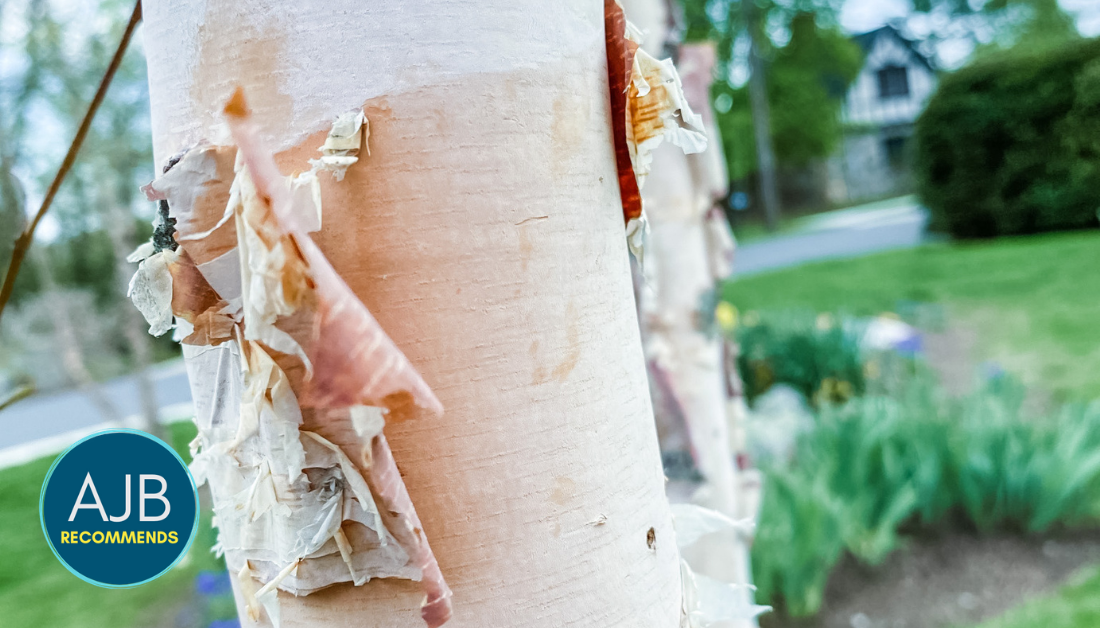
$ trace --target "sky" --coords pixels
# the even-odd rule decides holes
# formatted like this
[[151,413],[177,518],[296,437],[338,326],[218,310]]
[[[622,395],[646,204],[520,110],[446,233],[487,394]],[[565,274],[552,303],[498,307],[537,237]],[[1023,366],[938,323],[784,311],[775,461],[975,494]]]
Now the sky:
[[[846,0],[842,8],[840,19],[843,28],[852,33],[866,32],[884,25],[890,20],[910,15],[911,0]],[[1076,18],[1078,30],[1085,36],[1100,36],[1100,0],[1058,0],[1061,7]],[[945,69],[952,69],[964,63],[972,50],[973,42],[960,40],[956,41],[949,40],[940,44],[936,49],[939,62]]]
[[[910,9],[910,2],[906,0],[847,0],[842,7],[841,24],[851,32],[862,32],[874,29],[885,24],[888,19],[906,16]],[[1100,0],[1059,0],[1062,8],[1077,16],[1078,28],[1084,36],[1100,36]]]

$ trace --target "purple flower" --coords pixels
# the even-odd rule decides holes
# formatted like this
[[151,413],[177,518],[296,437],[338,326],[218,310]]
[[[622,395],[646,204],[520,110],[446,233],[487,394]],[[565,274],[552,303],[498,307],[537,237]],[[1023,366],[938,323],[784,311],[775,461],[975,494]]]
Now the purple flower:
[[922,335],[915,333],[910,336],[895,343],[894,346],[895,350],[905,355],[915,355],[921,352],[922,346]]
[[227,593],[230,589],[230,582],[228,572],[201,571],[195,578],[195,591],[201,595],[208,596],[213,596]]

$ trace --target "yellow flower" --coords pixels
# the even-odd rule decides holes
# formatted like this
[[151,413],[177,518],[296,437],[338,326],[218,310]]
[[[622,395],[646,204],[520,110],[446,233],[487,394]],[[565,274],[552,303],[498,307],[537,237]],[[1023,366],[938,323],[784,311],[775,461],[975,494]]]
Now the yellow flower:
[[845,380],[839,380],[833,377],[828,377],[823,380],[819,389],[814,395],[815,402],[819,405],[826,403],[842,403],[851,398],[854,391],[852,384]]
[[715,308],[715,319],[721,329],[728,332],[736,328],[738,321],[738,311],[736,307],[729,303],[724,301],[720,301]]
[[834,323],[833,318],[828,312],[822,312],[816,317],[815,325],[818,330],[825,331],[832,329]]
[[851,383],[845,380],[842,380],[836,385],[835,398],[841,401],[845,401],[852,397],[853,389]]
[[867,379],[872,380],[876,380],[880,377],[881,371],[878,362],[874,360],[870,360],[864,366],[864,374]]

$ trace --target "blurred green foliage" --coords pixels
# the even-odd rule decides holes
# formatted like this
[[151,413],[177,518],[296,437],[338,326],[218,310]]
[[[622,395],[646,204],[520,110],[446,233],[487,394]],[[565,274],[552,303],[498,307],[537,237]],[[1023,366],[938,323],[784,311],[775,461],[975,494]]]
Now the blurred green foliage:
[[1007,51],[989,54],[967,67],[943,77],[937,91],[916,125],[917,154],[916,167],[921,198],[932,213],[932,227],[959,237],[985,237],[1097,226],[1100,207],[1096,192],[1100,185],[1100,57],[1100,40],[1072,40],[1056,46],[1019,46]]
[[860,331],[854,323],[842,324],[828,314],[819,316],[807,311],[764,312],[748,312],[742,318],[742,323],[736,330],[736,337],[741,349],[738,359],[738,369],[744,383],[745,394],[750,403],[776,383],[788,384],[807,399],[816,402],[841,402],[865,392],[864,369],[860,351]]
[[[97,5],[101,20],[77,24],[62,4],[48,0],[32,0],[0,6],[0,22],[23,23],[12,30],[20,36],[0,43],[14,59],[0,86],[0,215],[7,216],[33,211],[22,198],[34,190],[40,193],[48,186],[114,52],[133,3],[120,0],[102,0]],[[100,305],[107,306],[117,296],[120,279],[116,275],[113,248],[105,230],[112,226],[110,208],[120,208],[133,222],[124,226],[124,239],[133,247],[151,231],[152,206],[138,194],[138,185],[153,178],[145,62],[140,49],[131,49],[126,55],[74,165],[49,214],[58,232],[49,244],[49,262],[60,286],[92,289]],[[14,304],[41,290],[40,267],[27,260],[15,286]],[[7,267],[8,237],[0,248],[0,269]],[[40,238],[35,246],[47,246]]]
[[[74,340],[84,354],[97,356],[97,360],[86,360],[86,369],[96,380],[119,375],[141,361],[127,326],[137,324],[124,291],[132,268],[121,260],[150,234],[154,208],[137,189],[153,177],[146,65],[138,36],[127,52],[69,175],[63,183],[18,276],[0,338],[0,389],[6,380],[33,380],[45,387],[69,384],[73,374],[58,375],[56,354],[65,337]],[[95,20],[81,14],[88,9],[56,0],[27,0],[0,4],[0,55],[6,60],[0,69],[0,274],[8,267],[12,241],[52,180],[110,60],[134,5],[129,0],[93,0]],[[178,355],[178,346],[166,336],[150,341],[155,359]],[[44,295],[52,284],[64,296],[62,313],[48,316]],[[39,339],[26,339],[27,327],[44,328]],[[73,334],[62,333],[59,319],[68,320]]]
[[[848,86],[858,74],[863,62],[863,54],[860,47],[835,27],[820,27],[813,13],[798,13],[792,19],[789,26],[790,40],[785,46],[775,48],[769,58],[767,81],[768,97],[771,108],[771,134],[778,164],[787,167],[802,167],[816,159],[826,157],[836,149],[843,135],[839,112]],[[756,154],[747,86],[735,87],[724,81],[715,81],[711,95],[716,103],[717,116],[731,180],[742,180],[756,171]]]
[[837,20],[842,2],[835,0],[798,0],[783,2],[764,0],[756,2],[758,24],[746,25],[739,0],[681,0],[686,41],[710,40],[716,42],[719,59],[712,95],[731,180],[742,180],[756,173],[756,159],[747,86],[732,84],[728,79],[733,68],[745,65],[742,49],[748,28],[754,29],[765,63],[772,138],[777,161],[781,167],[799,168],[816,159],[826,157],[836,148],[842,135],[839,114],[845,91],[862,66],[862,50],[839,29]]
[[[932,13],[953,18],[953,20],[938,20],[940,27],[953,32],[981,30],[992,31],[992,36],[978,46],[976,53],[1007,48],[1018,45],[1025,46],[1041,45],[1078,36],[1074,20],[1059,4],[1058,0],[986,0],[980,3],[969,0],[912,0],[913,11],[921,13]],[[938,39],[934,31],[931,39]]]
[[791,463],[765,469],[764,500],[753,551],[754,580],[761,603],[780,604],[790,616],[811,615],[819,609],[829,573],[845,552],[868,564],[877,564],[900,544],[899,529],[904,525],[956,521],[980,530],[1002,528],[1039,533],[1053,526],[1094,522],[1100,514],[1100,405],[1071,404],[1048,416],[1026,416],[1021,410],[1023,387],[1006,375],[993,376],[976,392],[960,401],[944,397],[930,375],[920,371],[900,395],[863,397],[821,410],[812,429],[799,438]]
[[1096,321],[1100,319],[1100,274],[1081,271],[1100,264],[1100,232],[1088,231],[926,246],[851,259],[827,261],[736,279],[723,285],[722,297],[743,312],[791,309],[846,312],[861,316],[890,311],[904,312],[905,302],[942,304],[959,333],[976,334],[973,359],[993,360],[1059,399],[1100,399],[1100,349],[1097,345]]

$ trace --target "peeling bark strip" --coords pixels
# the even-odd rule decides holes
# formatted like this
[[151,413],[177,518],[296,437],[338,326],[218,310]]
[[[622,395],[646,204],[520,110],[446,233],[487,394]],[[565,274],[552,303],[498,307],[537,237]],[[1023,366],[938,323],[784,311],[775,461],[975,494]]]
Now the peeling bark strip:
[[[298,343],[305,351],[308,372],[301,400],[303,407],[338,408],[360,405],[383,406],[399,411],[402,393],[408,393],[419,407],[437,414],[443,412],[442,405],[363,304],[340,277],[301,226],[302,217],[291,202],[289,192],[270,152],[264,152],[249,114],[242,91],[238,89],[224,109],[242,161],[255,185],[260,211],[257,235],[266,244],[275,245],[276,238],[285,256],[280,288],[292,313],[314,293],[317,297],[308,340]],[[287,332],[275,327],[272,335],[255,339],[267,341]],[[246,331],[250,322],[246,308]]]
[[[282,267],[292,269],[289,275],[283,274],[282,293],[291,301],[313,300],[299,291],[314,292],[316,312],[306,353],[313,372],[307,375],[300,401],[303,407],[332,409],[361,405],[386,406],[393,410],[404,409],[401,403],[407,393],[419,407],[442,414],[443,406],[424,382],[300,226],[300,219],[294,210],[288,191],[270,152],[264,152],[244,100],[243,91],[237,90],[224,109],[242,161],[255,183],[259,201],[270,213],[261,219],[274,228],[266,237],[281,235],[284,254],[300,254],[299,262]],[[421,613],[429,628],[436,628],[451,618],[451,592],[443,578],[384,437],[379,434],[372,439],[370,475],[377,491],[372,494],[383,503],[382,518],[420,570],[426,596]]]
[[618,0],[605,0],[605,32],[614,143],[624,218],[627,223],[642,217],[643,204],[640,191],[650,170],[653,150],[665,140],[679,147],[688,155],[706,151],[707,139],[702,118],[692,110],[685,96],[679,75],[670,58],[659,61],[640,48],[639,33],[628,21]]
[[420,521],[412,504],[385,437],[380,433],[371,440],[368,482],[373,493],[383,506],[381,510],[383,520],[388,528],[410,552],[412,560],[421,570],[421,578],[426,596],[421,608],[422,617],[429,627],[435,628],[447,622],[451,617],[452,612],[451,601],[452,593],[444,580],[437,561],[429,545]]
[[617,0],[605,0],[605,30],[613,135],[619,184],[625,223],[642,216],[642,202],[638,182],[634,172],[630,150],[627,145],[627,92],[631,77],[634,60],[639,44],[628,38],[627,23],[623,9]]
[[[368,127],[363,111],[340,116],[311,171],[285,178],[260,140],[240,88],[223,108],[236,149],[235,175],[226,189],[228,150],[199,146],[182,157],[179,166],[145,188],[148,195],[180,213],[179,251],[144,246],[131,257],[142,262],[130,288],[153,333],[162,334],[175,324],[190,365],[205,362],[229,378],[242,372],[240,397],[216,402],[197,398],[199,436],[193,444],[193,470],[199,483],[210,483],[219,530],[218,549],[238,576],[246,617],[280,627],[281,612],[276,588],[301,596],[343,581],[361,585],[373,578],[399,577],[420,580],[426,593],[421,613],[429,628],[436,628],[451,619],[451,596],[382,432],[385,412],[408,413],[408,401],[436,415],[444,407],[306,233],[321,228],[321,199],[316,170],[333,170],[337,182],[356,161]],[[236,240],[227,251],[227,234]]]

